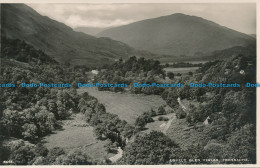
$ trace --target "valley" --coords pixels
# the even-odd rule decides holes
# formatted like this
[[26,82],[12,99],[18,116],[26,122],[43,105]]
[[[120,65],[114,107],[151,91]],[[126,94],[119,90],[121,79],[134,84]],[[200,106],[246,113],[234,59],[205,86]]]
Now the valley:
[[[196,16],[174,12],[168,15],[132,22],[128,24],[97,29],[92,26],[77,25],[70,27],[67,22],[57,21],[41,14],[35,9],[25,4],[2,4],[1,9],[2,18],[1,51],[1,68],[0,75],[2,83],[12,83],[15,87],[0,89],[0,164],[9,162],[15,165],[149,165],[175,164],[170,159],[187,160],[179,164],[195,164],[191,160],[198,160],[197,164],[217,164],[206,159],[219,159],[218,164],[256,164],[256,92],[255,88],[244,87],[246,83],[256,83],[256,39],[244,33],[220,25],[212,21]],[[239,83],[242,87],[190,87],[190,83]],[[126,87],[102,87],[90,88],[92,87],[79,88],[79,83],[120,84],[124,83]],[[247,161],[226,161],[225,158],[247,159]],[[35,87],[23,87],[22,83],[34,83]],[[161,84],[150,87],[145,87],[154,83]],[[68,83],[70,87],[65,87],[62,83]],[[144,85],[136,87],[135,82]],[[171,88],[163,83],[171,84]],[[42,83],[51,85],[36,85]],[[64,8],[66,13],[71,11]],[[80,6],[79,10],[86,10]],[[90,35],[86,32],[97,35]]]

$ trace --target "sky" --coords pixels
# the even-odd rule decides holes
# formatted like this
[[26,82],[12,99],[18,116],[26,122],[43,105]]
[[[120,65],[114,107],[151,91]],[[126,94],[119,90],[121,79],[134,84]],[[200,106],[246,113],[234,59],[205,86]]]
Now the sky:
[[183,4],[179,3],[159,4],[145,3],[135,4],[130,3],[126,4],[26,4],[33,8],[42,15],[47,16],[53,19],[64,23],[72,28],[83,27],[97,27],[102,28],[119,26],[142,20],[152,18],[169,15],[176,13],[182,13],[188,15],[198,16],[235,30],[248,34],[256,34],[256,5],[253,3],[213,3],[195,4],[187,3]]

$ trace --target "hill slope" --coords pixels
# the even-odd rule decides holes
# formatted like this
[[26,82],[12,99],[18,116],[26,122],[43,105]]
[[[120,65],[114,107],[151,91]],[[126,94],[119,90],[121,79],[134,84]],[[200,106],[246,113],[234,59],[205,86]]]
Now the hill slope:
[[142,55],[141,53],[121,42],[116,41],[106,38],[98,38],[78,32],[73,31],[72,29],[64,24],[51,19],[47,17],[41,15],[31,8],[23,4],[2,4],[2,30],[3,36],[13,39],[18,39],[23,40],[37,49],[40,49],[47,54],[54,57],[57,60],[61,62],[69,62],[73,64],[83,64],[94,65],[106,63],[113,61],[119,58],[126,58],[133,55]]
[[77,32],[82,32],[89,35],[93,35],[94,36],[102,31],[106,30],[108,28],[104,28],[92,27],[78,27],[73,29]]
[[199,17],[186,15],[178,13],[172,15],[151,19],[141,21],[118,27],[105,30],[97,35],[100,37],[109,37],[113,39],[121,41],[129,45],[138,49],[145,50],[159,54],[172,55],[177,55],[175,56],[184,55],[191,56],[195,54],[199,54],[201,52],[206,53],[211,52],[216,50],[220,50],[237,46],[243,46],[247,45],[251,43],[255,43],[255,39],[247,35],[222,26],[210,21],[204,19]]

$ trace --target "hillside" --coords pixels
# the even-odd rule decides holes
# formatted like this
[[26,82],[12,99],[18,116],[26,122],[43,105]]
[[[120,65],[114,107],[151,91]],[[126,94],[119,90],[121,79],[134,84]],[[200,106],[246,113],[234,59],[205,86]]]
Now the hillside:
[[108,28],[104,28],[92,27],[77,27],[73,29],[78,32],[82,32],[86,34],[93,35],[94,36],[102,31],[106,30]]
[[2,7],[2,30],[3,36],[6,36],[7,38],[24,40],[27,43],[53,57],[58,61],[63,62],[68,62],[72,64],[83,64],[94,65],[112,62],[116,59],[121,58],[127,58],[133,55],[141,55],[143,54],[121,42],[112,40],[107,38],[98,38],[82,33],[73,31],[73,29],[69,27],[64,24],[51,19],[45,16],[42,16],[35,11],[31,8],[23,4],[3,4]]
[[253,37],[222,26],[208,20],[199,17],[186,15],[184,14],[179,13],[171,15],[159,17],[157,18],[144,20],[136,22],[126,25],[114,28],[107,29],[97,35],[100,37],[109,37],[115,40],[121,41],[137,49],[146,50],[154,53],[168,55],[172,55],[177,56],[184,55],[188,56],[199,55],[202,53],[208,53],[216,50],[220,50],[237,46],[245,46],[252,43],[255,43],[255,39]]
[[249,34],[249,36],[256,38],[256,34]]

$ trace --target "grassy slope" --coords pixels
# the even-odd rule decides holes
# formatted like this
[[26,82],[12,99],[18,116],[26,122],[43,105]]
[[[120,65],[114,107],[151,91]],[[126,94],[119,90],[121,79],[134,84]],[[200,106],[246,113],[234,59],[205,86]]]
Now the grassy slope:
[[[190,146],[195,145],[195,146],[202,143],[202,144],[207,142],[208,141],[207,136],[203,131],[202,127],[206,127],[201,123],[199,123],[193,126],[191,126],[186,122],[186,118],[184,119],[177,119],[173,121],[171,125],[167,131],[167,136],[168,136],[181,146],[183,149],[187,149]],[[183,99],[182,101],[181,99],[182,104],[188,109],[191,104],[195,106],[195,107],[199,105],[198,101],[192,100]]]
[[181,146],[183,149],[187,149],[188,146],[197,145],[200,143],[208,142],[207,141],[206,135],[202,132],[202,129],[193,127],[194,126],[189,126],[185,119],[178,119],[173,122],[167,132],[167,136],[168,136]]

